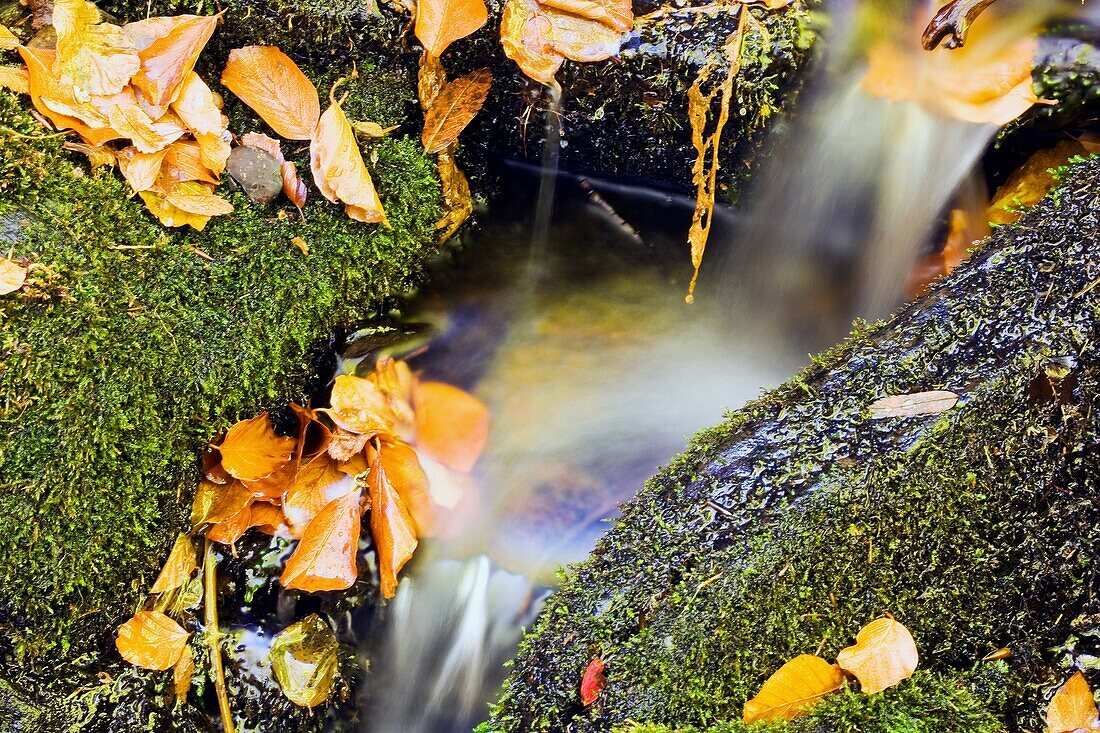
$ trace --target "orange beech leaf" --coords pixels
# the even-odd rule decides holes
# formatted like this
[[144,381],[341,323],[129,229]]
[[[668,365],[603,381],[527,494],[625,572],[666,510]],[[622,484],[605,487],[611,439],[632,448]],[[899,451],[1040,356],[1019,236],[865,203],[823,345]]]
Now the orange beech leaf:
[[220,485],[204,479],[200,482],[192,505],[191,522],[191,532],[197,532],[205,525],[222,523],[236,515],[253,500],[252,492],[238,480],[225,485]]
[[331,408],[326,412],[339,427],[360,434],[368,436],[391,431],[393,416],[388,401],[383,393],[372,380],[351,375],[339,375],[335,379],[330,398]]
[[212,184],[218,183],[218,177],[204,164],[198,143],[190,140],[182,140],[174,143],[167,149],[162,171],[167,188],[172,184],[187,181],[200,181]]
[[296,442],[294,438],[277,435],[272,428],[267,411],[253,418],[239,422],[230,428],[221,444],[216,448],[221,452],[223,466],[228,473],[238,479],[255,481],[270,475],[284,466],[291,458]]
[[353,585],[357,577],[356,555],[361,523],[360,496],[359,491],[353,491],[328,503],[307,526],[297,547],[287,562],[280,579],[283,586],[310,592],[345,589]]
[[252,498],[241,510],[209,528],[206,533],[206,537],[212,541],[227,545],[233,545],[239,540],[251,525]]
[[25,283],[28,270],[26,267],[8,258],[0,258],[0,295],[6,295],[21,289]]
[[196,139],[201,160],[214,176],[220,176],[226,165],[231,149],[226,129],[227,119],[221,112],[215,95],[196,73],[191,72],[184,81],[177,98],[172,104],[172,109]]
[[596,702],[605,683],[605,678],[604,674],[605,666],[602,660],[598,657],[594,657],[587,666],[582,676],[580,687],[580,697],[583,705],[589,706]]
[[369,465],[365,453],[360,452],[337,464],[339,469],[344,475],[357,476],[368,471]]
[[251,493],[253,499],[281,502],[284,493],[289,489],[293,482],[298,469],[297,465],[292,460],[271,475],[255,481],[241,481]]
[[414,394],[414,409],[416,417],[416,448],[429,457],[457,471],[468,472],[472,470],[483,450],[488,437],[490,415],[484,405],[470,394],[454,386],[438,382],[422,382],[416,388]]
[[434,528],[434,511],[429,479],[421,465],[415,450],[407,444],[398,442],[396,443],[382,443],[377,451],[385,475],[401,497],[414,521],[417,535],[421,537],[431,536]]
[[240,144],[259,149],[267,153],[278,161],[281,162],[285,160],[279,141],[263,133],[249,132],[240,137]]
[[114,165],[117,161],[117,154],[114,149],[106,146],[89,145],[84,143],[67,142],[62,145],[64,149],[85,154],[88,158],[92,170],[105,166],[110,167]]
[[318,122],[315,135],[310,145],[310,166],[315,182],[323,195],[331,202],[344,202],[347,216],[358,221],[389,225],[384,210],[364,161],[353,131],[340,105],[334,100]]
[[354,491],[355,485],[338,467],[336,461],[327,454],[323,453],[311,461],[300,466],[292,483],[283,500],[283,511],[294,535],[300,537],[308,525],[327,504],[345,494]]
[[323,454],[331,438],[331,430],[317,418],[317,414],[314,410],[292,403],[290,407],[298,423],[299,428],[295,456],[296,461],[308,460]]
[[256,502],[251,505],[249,523],[251,528],[255,528],[267,535],[274,535],[289,531],[288,524],[281,508],[266,502]]
[[[209,217],[231,213],[234,209],[230,202],[214,194],[212,185],[196,181],[186,181],[175,185],[165,195],[165,200],[171,205],[185,212]],[[225,461],[223,455],[223,466]]]
[[[221,457],[219,452],[214,448],[208,446],[202,455],[201,460],[202,471],[203,475],[207,480],[216,484],[226,484],[230,483],[234,480],[224,469],[221,465]],[[224,440],[224,434],[220,434],[213,442],[214,446]]]
[[454,144],[461,133],[479,111],[486,100],[492,79],[489,68],[482,68],[445,85],[434,98],[425,114],[422,142],[427,153],[436,153]]
[[918,664],[918,652],[912,636],[905,626],[890,617],[875,620],[863,627],[857,635],[855,645],[843,649],[837,656],[837,664],[845,671],[855,676],[859,680],[863,693],[873,694],[893,686],[912,675]]
[[168,202],[166,196],[153,191],[140,191],[139,194],[151,213],[165,226],[174,227],[190,226],[198,231],[202,231],[211,217],[206,215],[191,213],[183,210]]
[[367,479],[371,499],[370,526],[376,549],[380,578],[380,587],[384,598],[392,598],[397,590],[399,571],[412,556],[418,544],[414,521],[399,494],[389,480],[381,461],[374,461]]
[[418,0],[415,27],[415,34],[427,53],[438,57],[455,41],[474,33],[487,22],[488,12],[484,0]]
[[100,12],[93,4],[84,0],[55,0],[52,9],[52,20],[57,36],[57,70],[59,80],[71,88],[76,99],[86,101],[90,95],[112,95],[121,91],[140,68],[140,60],[135,46],[119,26],[101,22]]
[[8,66],[0,66],[0,87],[5,88],[16,93],[23,94],[30,94],[30,79],[28,70],[24,67]]
[[125,179],[135,191],[144,191],[154,188],[159,177],[163,161],[168,152],[168,147],[154,153],[141,153],[133,146],[129,146],[117,152],[117,159],[120,171]]
[[191,539],[187,534],[179,533],[173,546],[170,554],[150,590],[154,594],[168,591],[186,583],[197,568],[197,555]]
[[620,49],[622,34],[634,27],[630,0],[507,0],[501,19],[501,37],[505,55],[517,63],[528,77],[545,84],[551,84],[558,69],[566,58],[582,62],[603,60],[617,55]]
[[152,105],[159,106],[167,105],[176,98],[186,77],[191,74],[198,57],[211,36],[217,24],[218,16],[181,15],[172,17],[173,25],[171,29],[138,52],[141,63],[140,69],[133,77],[132,82]]
[[186,645],[189,634],[178,623],[159,611],[141,611],[119,628],[116,640],[116,647],[123,658],[132,665],[151,670],[166,670],[174,666],[180,658]]
[[178,139],[179,135],[167,140],[154,125],[154,121],[136,104],[120,103],[110,107],[107,114],[110,125],[120,136],[130,139],[139,152],[148,153],[156,152]]
[[1050,701],[1046,714],[1046,723],[1050,733],[1074,733],[1082,730],[1087,731],[1097,729],[1100,725],[1098,721],[1098,709],[1093,694],[1087,681],[1080,671],[1076,671],[1056,692]]
[[95,124],[89,124],[77,116],[82,111],[75,106],[79,104],[72,97],[72,90],[63,86],[51,68],[57,55],[50,49],[29,48],[21,46],[17,49],[27,67],[30,96],[34,107],[59,129],[72,129],[88,142],[95,145],[101,145],[121,136],[109,127],[106,117],[92,109],[96,116]]
[[179,659],[173,668],[173,688],[177,701],[181,704],[183,704],[190,690],[195,667],[193,655],[189,647],[185,645]]
[[327,454],[338,462],[349,460],[355,455],[362,452],[371,438],[371,435],[355,433],[337,426],[331,433],[326,449]]
[[417,380],[405,361],[395,361],[392,357],[385,357],[378,360],[373,371],[368,374],[366,378],[375,384],[386,399],[393,416],[393,429],[402,439],[408,441],[412,440],[415,427],[415,416],[412,406],[412,394]]
[[291,59],[275,46],[249,46],[231,51],[221,79],[222,83],[258,114],[279,136],[294,140],[308,140],[313,137],[320,115],[320,104],[316,89]]
[[745,704],[742,721],[747,724],[759,721],[790,720],[802,714],[825,696],[839,689],[843,684],[844,677],[838,667],[814,655],[802,654],[785,664],[764,682],[759,693]]

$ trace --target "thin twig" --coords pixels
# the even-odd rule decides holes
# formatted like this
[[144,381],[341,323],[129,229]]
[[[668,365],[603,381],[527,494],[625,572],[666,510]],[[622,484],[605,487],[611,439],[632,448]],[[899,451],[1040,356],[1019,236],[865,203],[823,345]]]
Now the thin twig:
[[213,550],[213,542],[207,537],[205,543],[204,568],[204,598],[206,633],[206,641],[209,648],[210,660],[224,733],[235,733],[234,721],[229,702],[220,646],[220,633],[217,614],[216,563]]

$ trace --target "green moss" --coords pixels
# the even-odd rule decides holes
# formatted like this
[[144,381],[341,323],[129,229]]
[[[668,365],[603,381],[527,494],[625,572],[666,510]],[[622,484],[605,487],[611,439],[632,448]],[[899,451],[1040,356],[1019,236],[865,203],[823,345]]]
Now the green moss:
[[[0,371],[0,532],[6,543],[0,563],[0,617],[5,621],[4,662],[16,677],[30,672],[9,665],[94,652],[103,647],[103,634],[140,600],[184,518],[202,444],[232,421],[303,396],[311,358],[333,327],[364,318],[383,296],[413,287],[425,258],[434,250],[434,222],[439,215],[438,184],[432,164],[415,140],[387,139],[370,146],[371,167],[393,229],[352,222],[340,207],[313,195],[302,223],[293,207],[258,209],[237,192],[225,192],[237,211],[211,221],[202,233],[159,226],[113,171],[88,173],[82,159],[61,149],[62,136],[48,136],[17,99],[4,91],[0,97],[0,232],[14,237],[3,248],[35,263],[25,289],[0,301],[2,367]],[[350,109],[370,107],[368,87],[359,84],[347,102]],[[300,236],[310,245],[306,256],[289,243]],[[304,163],[304,151],[293,145],[288,153]]]

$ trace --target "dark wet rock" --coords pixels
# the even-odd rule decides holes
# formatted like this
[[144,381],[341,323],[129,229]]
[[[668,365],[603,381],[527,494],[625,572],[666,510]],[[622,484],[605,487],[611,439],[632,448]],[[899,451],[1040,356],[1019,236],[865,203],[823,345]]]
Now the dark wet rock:
[[227,161],[226,169],[253,203],[264,206],[274,199],[282,189],[282,181],[280,163],[268,153],[255,147],[242,145],[234,147]]

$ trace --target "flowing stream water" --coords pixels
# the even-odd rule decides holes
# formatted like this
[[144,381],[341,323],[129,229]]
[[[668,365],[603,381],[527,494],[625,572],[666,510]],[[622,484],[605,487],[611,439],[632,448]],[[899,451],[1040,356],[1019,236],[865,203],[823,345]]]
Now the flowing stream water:
[[[691,270],[684,241],[694,202],[683,195],[616,182],[582,180],[557,170],[559,99],[551,99],[542,169],[510,168],[504,188],[510,193],[410,309],[410,319],[435,323],[440,335],[411,364],[431,378],[449,381],[478,395],[494,415],[488,445],[471,481],[453,488],[454,506],[441,537],[423,545],[363,653],[370,660],[361,718],[371,733],[444,733],[468,730],[484,717],[521,635],[552,588],[557,567],[584,558],[620,504],[634,494],[644,480],[682,449],[688,436],[792,373],[812,351],[844,333],[853,316],[876,317],[890,310],[903,295],[908,271],[997,131],[994,126],[948,120],[916,102],[875,99],[860,88],[860,49],[868,42],[860,5],[840,2],[829,55],[740,214],[718,210],[695,305],[683,303]],[[1003,43],[1014,41],[1030,26],[1009,12],[1002,26]],[[930,17],[932,3],[909,3],[915,17]],[[879,34],[899,33],[905,22],[882,25]]]

